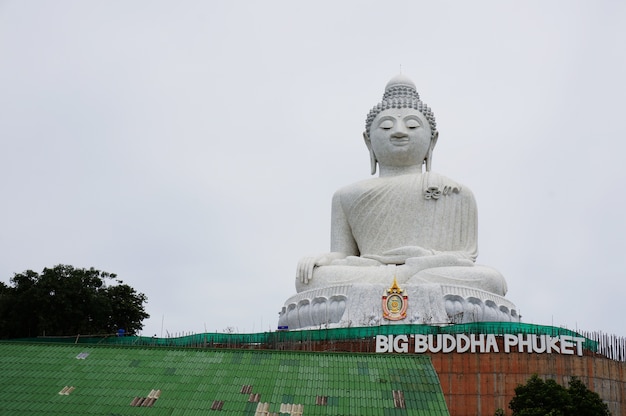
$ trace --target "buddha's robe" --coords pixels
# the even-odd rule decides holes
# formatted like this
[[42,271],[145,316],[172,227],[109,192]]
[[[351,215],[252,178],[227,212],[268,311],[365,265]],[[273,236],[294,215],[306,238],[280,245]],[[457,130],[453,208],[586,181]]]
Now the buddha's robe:
[[[342,251],[344,242],[350,234],[358,252],[352,248],[350,254],[359,256],[380,255],[395,248],[409,246],[417,246],[437,252],[453,252],[464,258],[475,260],[477,253],[477,211],[474,197],[470,190],[443,176],[432,173],[424,173],[371,179],[359,182],[341,189],[335,194],[337,214],[344,224],[334,223],[332,240],[338,247],[331,247],[331,251]],[[349,227],[350,233],[345,232],[345,225]],[[433,188],[439,189],[438,196]]]
[[[331,237],[331,251],[347,254],[346,258],[333,261],[330,265],[317,267],[309,284],[296,283],[298,291],[335,285],[355,283],[377,283],[392,284],[394,276],[400,284],[440,283],[474,287],[502,295],[506,294],[506,284],[499,272],[485,266],[473,265],[477,255],[477,211],[474,196],[470,190],[441,175],[430,172],[368,179],[345,187],[337,191],[333,198]],[[410,256],[411,248],[419,248],[421,254],[416,257]],[[388,251],[407,247],[406,254]]]

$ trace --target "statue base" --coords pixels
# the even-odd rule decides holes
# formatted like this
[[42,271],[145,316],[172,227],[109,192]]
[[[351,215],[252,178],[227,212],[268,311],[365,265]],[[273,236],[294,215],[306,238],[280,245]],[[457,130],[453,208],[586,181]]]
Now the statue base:
[[433,283],[431,284],[409,285],[402,288],[402,297],[399,301],[404,309],[400,313],[390,314],[383,301],[383,296],[387,296],[391,288],[382,284],[355,284],[341,285],[303,291],[289,298],[285,303],[279,315],[279,326],[290,330],[299,329],[335,328],[355,326],[370,326],[386,324],[419,324],[438,325],[494,321],[519,322],[520,318],[516,306],[504,297],[478,289],[460,286]]

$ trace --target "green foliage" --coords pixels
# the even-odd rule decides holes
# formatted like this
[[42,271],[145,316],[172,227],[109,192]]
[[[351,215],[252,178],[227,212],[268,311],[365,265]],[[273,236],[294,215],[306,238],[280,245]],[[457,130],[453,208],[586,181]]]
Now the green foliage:
[[573,377],[570,381],[568,391],[572,400],[572,405],[576,415],[579,416],[610,416],[610,412],[607,405],[603,402],[598,394],[588,389],[577,377]]
[[46,268],[39,274],[31,270],[15,274],[11,280],[12,287],[2,284],[0,288],[0,338],[14,338],[38,336],[55,336],[85,334],[111,334],[122,328],[129,334],[134,334],[143,328],[142,321],[150,316],[144,310],[144,305],[147,301],[146,296],[119,280],[116,275],[94,269],[79,269],[66,265],[58,265],[52,268]]
[[534,374],[525,385],[521,385],[515,388],[516,394],[509,404],[514,416],[544,416],[554,411],[554,416],[564,416],[563,411],[570,406],[571,400],[565,388],[562,387],[553,380],[544,381]]
[[608,407],[601,399],[598,394],[589,390],[577,377],[573,377],[569,383],[569,388],[565,388],[551,379],[543,380],[534,374],[526,383],[515,388],[515,395],[509,404],[509,408],[514,411],[512,416],[593,416],[610,415]]

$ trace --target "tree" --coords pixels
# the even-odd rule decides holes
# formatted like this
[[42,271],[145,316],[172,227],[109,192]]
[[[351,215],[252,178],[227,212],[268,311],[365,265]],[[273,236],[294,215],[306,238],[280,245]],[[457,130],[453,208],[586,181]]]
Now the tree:
[[569,382],[568,392],[572,400],[572,405],[577,416],[609,416],[610,412],[606,403],[604,403],[598,394],[588,389],[577,377],[573,377]]
[[123,328],[130,336],[143,328],[142,321],[150,316],[143,309],[148,297],[124,283],[114,274],[94,269],[78,269],[68,265],[58,265],[52,268],[46,268],[39,274],[31,270],[15,274],[11,280],[11,286],[1,284],[0,289],[0,338],[16,338],[46,335],[109,334]]
[[565,416],[565,410],[571,405],[571,399],[566,389],[551,379],[545,381],[541,379],[535,374],[529,379],[525,385],[520,385],[515,388],[515,395],[509,404],[514,416],[544,416],[550,414],[555,411],[554,416]]
[[551,379],[544,381],[535,374],[526,383],[515,388],[515,395],[508,405],[513,412],[513,416],[591,416],[610,415],[608,407],[601,399],[597,393],[590,391],[577,377],[572,377],[567,389]]

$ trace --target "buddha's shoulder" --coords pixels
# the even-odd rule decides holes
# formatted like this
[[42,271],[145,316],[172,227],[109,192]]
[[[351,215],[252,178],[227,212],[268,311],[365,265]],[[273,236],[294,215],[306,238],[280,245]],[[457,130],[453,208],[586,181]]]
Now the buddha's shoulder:
[[453,192],[455,193],[472,195],[472,191],[466,186],[460,183],[441,174],[434,172],[430,172],[423,174],[426,187],[427,186],[435,186],[442,189],[447,188],[455,191]]
[[425,174],[424,187],[423,187],[425,195],[429,194],[429,187],[431,191],[430,193],[432,197],[437,193],[443,197],[449,197],[458,202],[475,204],[475,201],[473,193],[470,188],[458,182],[443,175],[433,172],[429,172]]
[[370,191],[378,187],[382,184],[381,178],[376,177],[363,180],[344,186],[335,192],[335,198],[348,198],[355,197],[361,195],[366,192]]
[[350,200],[379,189],[397,188],[398,191],[406,192],[414,189],[419,192],[424,191],[430,187],[449,190],[449,194],[455,194],[461,197],[473,198],[473,194],[469,188],[443,175],[433,172],[426,173],[388,177],[379,177],[362,180],[345,186],[337,190],[334,197],[343,200]]

